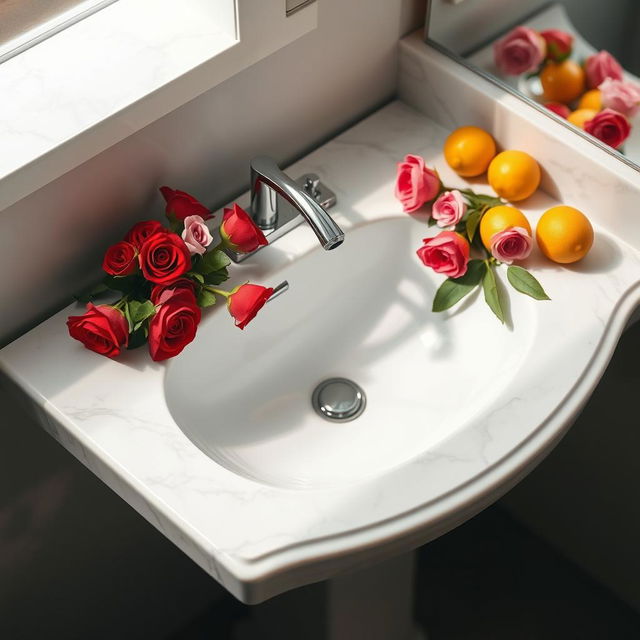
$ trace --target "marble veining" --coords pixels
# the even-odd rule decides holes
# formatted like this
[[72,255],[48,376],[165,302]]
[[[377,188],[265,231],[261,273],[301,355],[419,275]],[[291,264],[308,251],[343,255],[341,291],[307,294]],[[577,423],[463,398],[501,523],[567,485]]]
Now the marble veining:
[[[559,439],[599,379],[630,313],[640,301],[640,254],[634,246],[634,233],[622,238],[612,223],[617,211],[601,199],[589,205],[588,198],[582,203],[596,225],[596,246],[583,263],[566,269],[532,256],[527,266],[541,279],[553,302],[541,303],[522,298],[514,302],[514,336],[526,342],[514,378],[500,381],[500,395],[457,431],[423,453],[377,477],[342,485],[298,490],[250,480],[217,464],[190,441],[177,425],[167,405],[164,388],[169,364],[152,364],[144,350],[129,352],[119,362],[103,359],[68,339],[64,320],[72,309],[63,310],[0,352],[0,365],[31,396],[49,432],[213,577],[244,602],[257,602],[287,589],[332,575],[339,571],[415,547],[453,527],[503,493],[539,461]],[[427,95],[417,106],[429,116],[397,100],[289,168],[291,175],[317,171],[339,196],[334,217],[347,233],[373,221],[404,216],[393,194],[396,162],[407,152],[418,153],[438,169],[446,185],[464,185],[445,165],[440,151],[449,126],[467,123],[485,107],[471,100],[473,91],[495,101],[487,81],[465,75],[443,56],[411,41],[404,52],[404,72],[414,82],[430,78],[405,99],[412,103],[415,91]],[[589,195],[589,176],[576,170],[582,149],[559,155],[563,127],[552,122],[540,124],[536,110],[511,104],[495,121],[496,132],[536,132],[537,157],[548,172],[548,193],[539,192],[522,206],[533,225],[542,212],[557,202],[556,193]],[[304,224],[237,268],[237,280],[273,281],[278,271],[315,249],[315,240]],[[639,188],[616,175],[618,168],[593,154],[583,165],[585,173],[597,166],[603,184],[616,189],[617,197],[638,196]],[[453,310],[446,321],[454,341],[461,316]],[[444,336],[424,334],[437,345]],[[246,331],[260,331],[259,320]],[[204,348],[197,339],[188,349]]]

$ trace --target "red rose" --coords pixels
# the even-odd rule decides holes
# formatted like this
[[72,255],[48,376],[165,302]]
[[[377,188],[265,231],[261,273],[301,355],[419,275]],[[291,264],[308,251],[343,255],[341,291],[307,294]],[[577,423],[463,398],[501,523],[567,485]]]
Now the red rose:
[[121,241],[108,248],[104,257],[102,267],[106,273],[115,276],[126,276],[132,274],[136,269],[138,265],[136,260],[137,252],[136,247],[132,244],[126,241]]
[[175,281],[164,285],[155,285],[151,292],[150,298],[154,305],[164,304],[163,303],[178,296],[184,296],[186,300],[191,301],[195,304],[196,300],[195,293],[195,283],[188,278],[180,278]]
[[164,185],[159,189],[166,202],[166,215],[170,218],[172,217],[180,221],[191,215],[197,215],[206,220],[213,217],[209,210],[195,198],[186,192],[178,190],[174,190]]
[[154,361],[161,361],[179,354],[195,337],[201,317],[201,311],[195,302],[188,301],[183,293],[169,299],[159,307],[156,313],[150,321],[148,338],[150,355]]
[[561,117],[566,119],[571,113],[570,109],[565,105],[561,103],[555,102],[550,102],[543,104],[546,108],[555,113]]
[[271,296],[273,292],[273,288],[268,288],[258,285],[247,283],[235,288],[231,293],[227,300],[228,309],[235,321],[236,326],[242,329],[254,318]]
[[546,43],[546,59],[556,62],[562,62],[571,55],[573,43],[573,36],[566,32],[556,29],[549,29],[540,33]]
[[123,313],[113,307],[106,305],[95,306],[89,302],[85,315],[79,316],[70,316],[67,321],[68,330],[71,337],[83,343],[86,348],[105,356],[114,357],[119,355],[122,347],[126,347],[128,343],[129,327]]
[[584,130],[611,147],[616,148],[620,147],[630,134],[631,126],[629,122],[625,116],[611,109],[606,108],[584,124]]
[[163,225],[159,222],[155,220],[148,220],[139,222],[133,226],[125,236],[124,240],[134,245],[139,250],[146,239],[150,236],[164,229]]
[[225,208],[223,219],[220,229],[220,235],[226,246],[237,252],[244,253],[249,253],[255,250],[260,246],[264,246],[269,243],[263,233],[246,212],[235,203],[231,209]]
[[191,266],[190,252],[182,239],[174,233],[164,230],[147,238],[140,249],[139,259],[142,272],[146,279],[156,284],[167,284],[177,279],[189,270]]

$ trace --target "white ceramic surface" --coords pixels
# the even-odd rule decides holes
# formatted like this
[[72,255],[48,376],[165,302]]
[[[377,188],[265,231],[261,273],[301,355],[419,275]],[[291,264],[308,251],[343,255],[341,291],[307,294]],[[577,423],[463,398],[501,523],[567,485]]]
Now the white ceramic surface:
[[[439,120],[465,118],[460,124],[481,123],[490,112],[499,142],[529,141],[546,172],[545,185],[553,192],[590,200],[597,241],[591,254],[580,264],[564,269],[533,255],[527,262],[553,300],[542,303],[511,293],[512,326],[502,327],[479,298],[439,316],[431,313],[428,305],[439,278],[420,266],[414,253],[420,238],[429,234],[423,222],[404,215],[393,195],[396,162],[407,152],[421,153],[449,185],[466,184],[446,167],[440,151],[448,129],[400,102],[394,102],[289,168],[292,175],[314,170],[338,193],[334,217],[347,233],[344,246],[322,254],[310,230],[302,225],[237,268],[232,284],[250,279],[273,286],[288,278],[292,288],[267,306],[243,333],[235,329],[223,307],[207,311],[196,341],[171,363],[153,364],[142,349],[113,362],[91,353],[68,339],[64,322],[72,307],[56,315],[0,352],[1,367],[29,393],[46,429],[186,553],[240,599],[255,603],[285,590],[409,550],[445,532],[497,498],[537,463],[563,434],[599,379],[628,317],[640,299],[640,255],[632,245],[639,233],[630,220],[626,237],[617,232],[618,204],[638,198],[638,187],[615,172],[616,162],[584,140],[566,147],[577,136],[512,97],[503,103],[495,88],[413,38],[403,44],[402,92]],[[304,403],[315,383],[333,374],[351,377],[371,395],[367,412],[350,426],[315,422]],[[557,200],[541,191],[522,205],[532,223]],[[596,178],[615,192],[617,203],[590,197]],[[580,143],[592,151],[582,162]],[[557,148],[565,149],[565,163],[557,160]],[[475,189],[488,190],[481,180],[475,180]]]

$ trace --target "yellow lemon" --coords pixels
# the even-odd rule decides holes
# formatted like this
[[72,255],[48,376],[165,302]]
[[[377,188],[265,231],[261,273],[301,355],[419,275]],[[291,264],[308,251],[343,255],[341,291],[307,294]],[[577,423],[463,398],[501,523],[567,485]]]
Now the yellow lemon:
[[569,114],[567,120],[576,126],[580,128],[584,128],[584,124],[591,119],[596,116],[598,112],[595,109],[581,108],[576,110]]
[[481,220],[479,228],[480,236],[483,244],[490,252],[491,248],[491,239],[495,234],[512,227],[522,227],[531,235],[531,228],[527,219],[521,211],[513,206],[505,205],[499,205],[488,209]]
[[540,73],[540,81],[542,85],[545,100],[554,102],[569,103],[578,98],[585,91],[585,72],[579,64],[571,59],[567,59],[560,63],[552,62],[548,62]]
[[517,201],[525,199],[535,192],[540,182],[541,174],[539,166],[533,157],[523,151],[511,150],[500,152],[491,162],[488,171],[488,182],[499,196],[511,201]]
[[593,244],[594,236],[593,228],[587,217],[580,210],[565,205],[553,207],[546,211],[539,220],[536,230],[536,240],[543,254],[552,261],[565,264],[576,262],[584,257],[588,252]]
[[599,112],[602,108],[602,101],[601,94],[600,90],[596,89],[592,89],[583,94],[584,95],[581,97],[578,105],[578,109],[591,109]]
[[457,129],[450,134],[445,141],[443,150],[445,159],[448,164],[459,176],[468,177],[477,176],[485,172],[496,153],[496,145],[491,135],[482,129],[474,126],[466,126]]

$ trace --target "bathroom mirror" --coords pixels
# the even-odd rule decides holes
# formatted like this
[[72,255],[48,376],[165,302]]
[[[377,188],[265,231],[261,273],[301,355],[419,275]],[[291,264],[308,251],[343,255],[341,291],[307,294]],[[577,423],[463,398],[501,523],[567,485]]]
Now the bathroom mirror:
[[[640,2],[635,0],[566,0],[430,0],[427,7],[426,38],[429,43],[458,59],[489,79],[522,98],[640,171],[640,40],[637,36],[640,26]],[[548,33],[552,29],[562,33]]]

